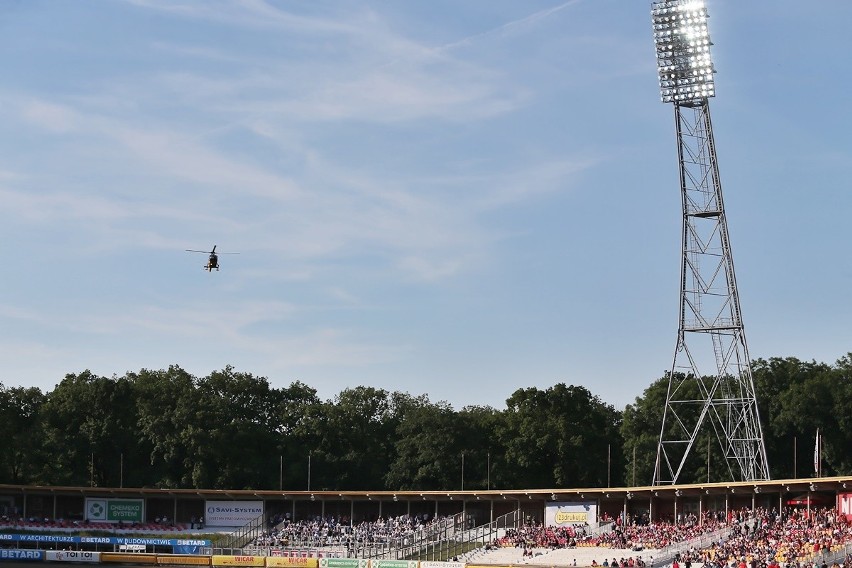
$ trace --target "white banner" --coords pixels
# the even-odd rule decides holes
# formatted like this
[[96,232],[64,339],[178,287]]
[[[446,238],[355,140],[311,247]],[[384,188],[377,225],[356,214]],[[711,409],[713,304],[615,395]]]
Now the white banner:
[[837,493],[837,509],[838,513],[845,516],[847,520],[852,520],[852,493]]
[[45,560],[49,561],[68,562],[77,562],[100,563],[100,552],[80,551],[45,551]]
[[419,564],[420,568],[464,568],[465,563],[461,562],[451,562],[429,561],[420,561]]
[[205,508],[204,525],[208,527],[218,526],[233,527],[241,527],[256,519],[256,518],[264,514],[263,501],[205,501]]
[[597,504],[589,502],[548,502],[546,506],[545,515],[545,526],[571,526],[586,523],[593,524],[597,519]]

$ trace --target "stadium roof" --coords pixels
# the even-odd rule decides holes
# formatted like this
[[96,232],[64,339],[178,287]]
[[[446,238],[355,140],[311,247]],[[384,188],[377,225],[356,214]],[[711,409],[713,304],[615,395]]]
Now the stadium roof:
[[506,489],[451,491],[402,491],[238,490],[153,488],[126,488],[14,485],[0,484],[0,494],[44,494],[73,496],[107,495],[118,497],[177,497],[223,500],[272,499],[335,501],[343,500],[362,501],[406,501],[421,500],[434,501],[521,500],[552,501],[630,499],[648,499],[652,497],[666,499],[701,495],[792,494],[800,495],[804,492],[837,492],[852,491],[852,476],[748,482],[732,482],[651,486],[595,488]]

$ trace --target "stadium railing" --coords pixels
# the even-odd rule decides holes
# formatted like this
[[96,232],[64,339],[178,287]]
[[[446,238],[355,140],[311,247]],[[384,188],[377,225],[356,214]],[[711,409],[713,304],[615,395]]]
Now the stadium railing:
[[212,544],[215,549],[240,549],[250,543],[264,533],[264,517],[261,515],[229,534],[225,535]]
[[710,547],[713,543],[724,542],[731,534],[734,530],[739,528],[740,524],[735,524],[718,529],[712,532],[702,534],[692,539],[687,540],[672,544],[660,550],[660,552],[648,562],[648,568],[658,568],[662,566],[670,565],[677,556],[691,550],[701,550]]

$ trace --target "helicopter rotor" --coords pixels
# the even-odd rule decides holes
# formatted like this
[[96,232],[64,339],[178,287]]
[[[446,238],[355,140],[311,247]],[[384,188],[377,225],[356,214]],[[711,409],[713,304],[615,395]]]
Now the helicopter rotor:
[[211,251],[207,251],[192,249],[185,249],[186,252],[193,252],[211,255],[230,254],[241,254],[238,252],[216,252],[217,245],[215,245]]

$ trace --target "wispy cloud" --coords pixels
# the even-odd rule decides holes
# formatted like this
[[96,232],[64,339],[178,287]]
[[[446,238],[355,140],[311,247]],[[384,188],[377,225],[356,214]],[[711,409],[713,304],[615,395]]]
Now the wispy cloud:
[[556,6],[537,11],[524,17],[502,24],[496,27],[440,46],[437,51],[448,51],[460,47],[469,45],[481,39],[495,36],[499,37],[517,33],[525,32],[541,21],[564,9],[581,2],[584,0],[570,0]]
[[[328,148],[335,140],[311,133],[311,127],[355,123],[376,130],[388,125],[403,129],[437,119],[465,124],[509,114],[527,104],[530,94],[494,69],[452,54],[454,46],[525,31],[580,0],[548,8],[436,49],[399,34],[377,15],[369,11],[299,15],[261,1],[223,3],[132,1],[133,6],[175,17],[214,21],[226,27],[291,30],[310,44],[324,34],[347,37],[344,44],[352,50],[340,61],[336,49],[290,60],[247,49],[223,49],[215,45],[159,39],[151,44],[160,52],[221,63],[223,68],[194,67],[144,70],[104,78],[90,90],[55,98],[8,92],[2,96],[6,112],[60,144],[63,136],[75,136],[75,151],[104,155],[140,174],[139,179],[121,179],[121,186],[49,192],[33,183],[2,189],[23,218],[33,222],[98,220],[98,230],[124,235],[102,242],[122,246],[131,239],[152,247],[173,245],[175,237],[157,234],[164,222],[185,223],[185,232],[200,233],[208,226],[306,264],[288,269],[286,278],[315,274],[308,263],[343,253],[376,255],[406,277],[435,282],[471,268],[501,236],[484,222],[482,213],[570,188],[573,180],[598,162],[594,159],[541,157],[475,168],[463,173],[444,171],[439,163],[429,172],[395,173],[378,163],[356,168],[342,151]],[[260,160],[240,148],[262,143],[281,158]],[[165,108],[178,119],[173,123],[157,118],[156,108]],[[292,40],[286,34],[275,38],[283,46]],[[70,172],[85,167],[71,161]]]
[[21,115],[30,122],[55,133],[65,133],[74,130],[78,127],[78,115],[66,106],[40,100],[30,100],[23,103],[20,109]]
[[[382,123],[438,118],[453,120],[476,120],[508,112],[525,102],[525,90],[501,79],[499,72],[453,56],[449,52],[401,35],[372,11],[346,10],[311,16],[297,15],[262,1],[252,1],[223,5],[194,3],[175,6],[170,3],[136,1],[137,6],[193,17],[221,21],[230,27],[249,26],[271,27],[287,33],[274,38],[279,47],[274,53],[252,53],[241,56],[217,47],[158,41],[153,46],[182,57],[198,57],[229,64],[229,72],[220,76],[172,72],[143,79],[158,82],[160,88],[187,102],[202,101],[225,112],[259,114],[303,121],[365,120]],[[321,38],[323,34],[331,34],[337,41],[331,49]],[[287,57],[290,50],[298,51],[299,57]],[[127,92],[139,92],[139,88],[131,87]]]
[[[408,176],[380,176],[342,166],[315,149],[302,148],[310,182],[296,182],[262,166],[241,163],[200,138],[153,125],[148,128],[122,120],[90,114],[52,103],[28,105],[55,108],[82,136],[99,139],[101,144],[123,148],[127,156],[162,176],[174,176],[190,183],[194,190],[168,197],[161,191],[129,200],[125,192],[93,194],[1,188],[8,206],[19,213],[18,219],[41,223],[77,219],[100,220],[100,227],[126,233],[125,239],[103,241],[121,247],[130,239],[150,243],[158,240],[141,236],[137,228],[123,225],[121,220],[170,220],[193,224],[214,224],[221,230],[244,232],[244,238],[261,243],[261,248],[276,249],[291,256],[312,259],[366,246],[390,255],[392,265],[417,278],[429,280],[443,279],[471,266],[469,260],[498,238],[477,219],[482,212],[568,188],[572,179],[597,162],[587,159],[544,162],[513,169],[506,166],[482,175]],[[273,199],[287,206],[256,209],[250,223],[230,219],[224,210],[200,206],[186,197],[201,196],[212,186],[242,199]],[[264,135],[277,140],[276,131],[270,130]],[[41,113],[35,123],[42,126]],[[164,238],[161,245],[173,242]]]
[[173,2],[166,0],[125,0],[130,4],[139,8],[163,12],[174,16],[192,19],[199,19],[226,24],[230,26],[244,26],[254,28],[272,28],[305,34],[324,33],[347,33],[358,34],[365,33],[357,26],[337,19],[299,15],[275,7],[261,0],[239,0],[234,2],[202,1]]

